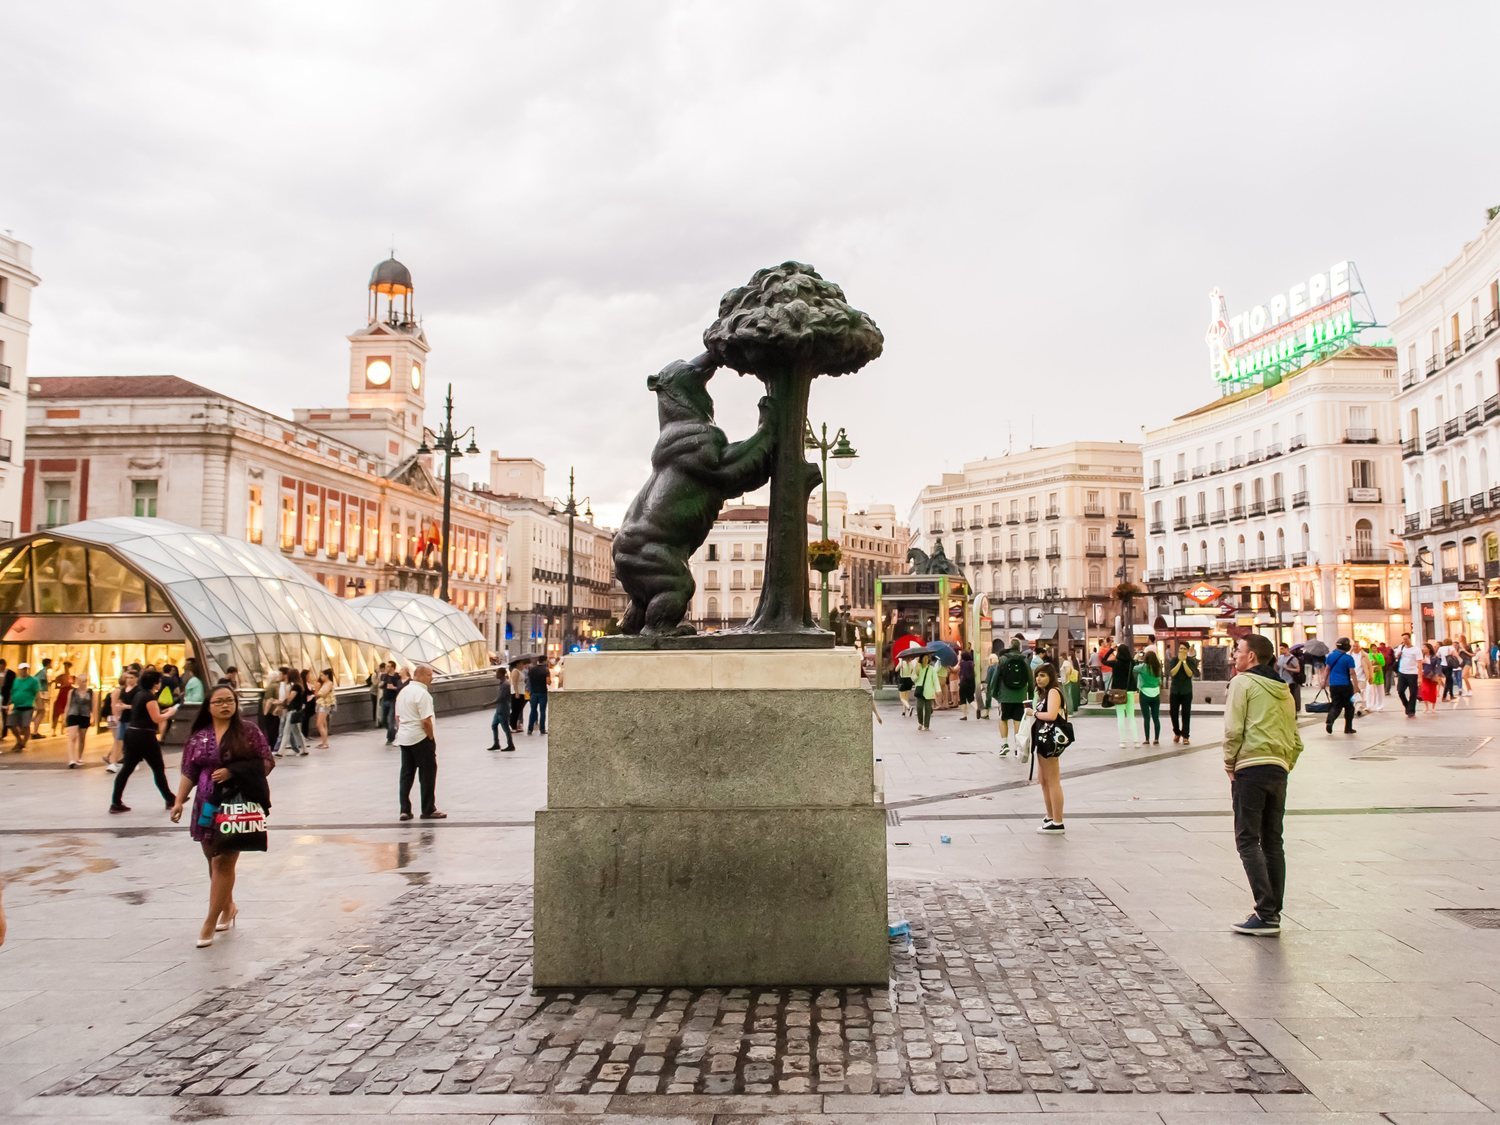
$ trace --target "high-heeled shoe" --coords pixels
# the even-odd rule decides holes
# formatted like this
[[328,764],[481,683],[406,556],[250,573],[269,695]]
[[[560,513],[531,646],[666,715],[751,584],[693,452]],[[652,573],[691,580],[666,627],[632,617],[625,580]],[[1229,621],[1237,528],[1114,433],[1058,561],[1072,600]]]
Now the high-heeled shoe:
[[215,932],[224,932],[229,930],[235,926],[238,913],[237,907],[229,916],[228,921],[220,920],[215,927]]
[[199,937],[195,943],[195,947],[200,949],[209,947],[214,944],[214,937],[204,938]]

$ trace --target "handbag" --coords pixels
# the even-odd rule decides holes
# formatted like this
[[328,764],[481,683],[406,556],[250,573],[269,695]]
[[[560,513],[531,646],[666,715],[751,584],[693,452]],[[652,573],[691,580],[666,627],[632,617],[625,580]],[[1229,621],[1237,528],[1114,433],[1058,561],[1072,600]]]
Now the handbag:
[[1120,706],[1125,705],[1128,701],[1128,692],[1122,689],[1109,689],[1104,694],[1104,703],[1108,706]]
[[1312,700],[1304,708],[1307,713],[1324,714],[1331,710],[1332,705],[1330,700],[1323,698],[1325,695],[1325,689],[1320,688],[1315,694]]
[[216,787],[212,819],[212,831],[217,850],[227,852],[268,851],[267,813],[259,802],[247,798],[233,788],[226,789]]

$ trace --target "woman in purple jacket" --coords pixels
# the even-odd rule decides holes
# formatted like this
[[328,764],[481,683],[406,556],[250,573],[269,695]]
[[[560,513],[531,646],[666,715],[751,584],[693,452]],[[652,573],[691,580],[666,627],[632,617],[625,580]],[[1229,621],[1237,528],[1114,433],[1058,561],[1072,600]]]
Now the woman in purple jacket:
[[196,943],[200,949],[212,945],[215,932],[229,930],[239,912],[233,898],[238,852],[220,849],[211,825],[202,827],[199,822],[205,799],[212,796],[216,785],[234,778],[241,788],[260,790],[264,807],[269,811],[269,793],[265,779],[276,765],[270,748],[258,725],[241,721],[236,693],[228,684],[220,684],[212,690],[195,723],[182,755],[182,778],[170,816],[173,823],[180,821],[188,795],[196,790],[190,821],[191,838],[199,842],[208,863],[210,879],[209,909]]

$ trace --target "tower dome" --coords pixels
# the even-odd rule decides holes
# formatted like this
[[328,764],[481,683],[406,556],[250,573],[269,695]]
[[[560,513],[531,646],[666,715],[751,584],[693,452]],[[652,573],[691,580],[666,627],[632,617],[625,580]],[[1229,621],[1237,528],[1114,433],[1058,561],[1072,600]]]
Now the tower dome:
[[[369,283],[369,320],[372,325],[379,319],[379,297],[384,294],[387,299],[386,323],[398,327],[407,327],[413,324],[412,299],[414,288],[410,270],[393,256],[377,264],[372,271]],[[400,310],[396,307],[400,297]]]

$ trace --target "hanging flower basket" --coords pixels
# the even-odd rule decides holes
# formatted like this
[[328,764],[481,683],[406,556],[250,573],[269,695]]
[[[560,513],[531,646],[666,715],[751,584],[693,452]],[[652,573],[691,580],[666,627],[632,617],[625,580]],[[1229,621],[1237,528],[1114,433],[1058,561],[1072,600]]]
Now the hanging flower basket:
[[839,544],[832,539],[814,541],[809,544],[808,553],[810,568],[820,573],[826,574],[838,569],[842,554]]
[[1115,587],[1112,592],[1114,599],[1121,601],[1126,601],[1142,595],[1143,591],[1140,587],[1128,582],[1122,582]]

